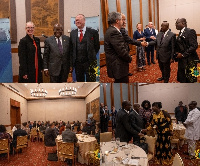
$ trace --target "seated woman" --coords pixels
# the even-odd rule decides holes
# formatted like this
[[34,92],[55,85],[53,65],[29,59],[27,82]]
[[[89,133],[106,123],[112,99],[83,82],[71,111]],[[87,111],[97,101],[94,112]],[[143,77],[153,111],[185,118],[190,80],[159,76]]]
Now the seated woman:
[[0,139],[8,139],[9,143],[13,142],[12,141],[12,138],[10,134],[6,132],[6,129],[4,125],[0,125]]
[[152,109],[155,114],[153,114],[153,118],[151,122],[150,123],[149,127],[147,127],[147,130],[149,130],[156,125],[157,139],[156,144],[155,163],[156,164],[163,165],[161,164],[171,165],[173,161],[173,155],[171,151],[171,147],[170,136],[172,136],[172,132],[173,128],[171,118],[167,111],[163,110],[161,110],[162,106],[162,103],[160,102],[154,102],[152,105]]

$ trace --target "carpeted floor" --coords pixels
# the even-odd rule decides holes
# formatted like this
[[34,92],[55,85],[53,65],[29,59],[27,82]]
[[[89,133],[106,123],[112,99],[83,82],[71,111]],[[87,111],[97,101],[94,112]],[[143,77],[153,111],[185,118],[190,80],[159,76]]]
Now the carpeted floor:
[[[49,153],[53,153],[52,148],[47,148],[45,154],[44,147],[44,143],[42,142],[31,142],[31,146],[28,147],[28,149],[25,149],[21,152],[23,153],[19,153],[19,157],[17,157],[17,154],[13,155],[10,155],[10,162],[8,162],[7,157],[7,155],[0,156],[0,166],[67,166],[67,163],[65,162],[51,161],[47,160],[48,154]],[[78,163],[75,164],[78,166],[85,166],[85,165]]]
[[[129,82],[131,83],[135,82],[146,83],[160,83],[164,81],[157,81],[157,78],[161,77],[161,72],[159,68],[158,61],[155,60],[156,64],[146,65],[146,70],[141,72],[137,71],[136,61],[136,57],[134,54],[132,57],[133,61],[129,64],[129,72],[133,74],[132,76],[129,76]],[[108,77],[107,74],[107,70],[106,66],[104,66],[100,68],[100,82],[105,83],[109,83],[114,82],[114,79]],[[171,64],[171,69],[170,78],[169,82],[172,83],[178,83],[177,78],[177,74],[178,64],[179,63],[175,62]],[[197,49],[197,52],[200,58],[200,49]],[[198,77],[198,82],[200,82],[200,77]],[[156,53],[155,54],[156,56]]]

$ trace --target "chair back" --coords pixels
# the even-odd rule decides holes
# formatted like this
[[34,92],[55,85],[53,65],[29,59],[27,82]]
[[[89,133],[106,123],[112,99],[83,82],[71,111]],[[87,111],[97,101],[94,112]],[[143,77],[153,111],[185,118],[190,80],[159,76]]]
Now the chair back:
[[74,132],[77,133],[78,126],[74,126]]
[[35,136],[36,134],[37,136],[37,132],[36,128],[32,128],[31,131],[31,135]]
[[9,144],[8,139],[0,139],[0,154],[9,152]]
[[184,166],[184,164],[179,154],[177,153],[176,152],[172,166]]
[[146,140],[145,141],[148,145],[148,152],[154,155],[155,153],[156,139],[156,137],[149,136],[145,135]]
[[28,147],[28,140],[27,135],[23,136],[17,136],[17,143],[16,147],[17,149],[25,147]]
[[105,133],[100,133],[100,142],[107,142],[111,141],[112,137],[112,132],[103,132]]
[[74,143],[71,143],[58,141],[58,152],[57,152],[59,157],[65,157],[63,158],[73,159],[74,157]]

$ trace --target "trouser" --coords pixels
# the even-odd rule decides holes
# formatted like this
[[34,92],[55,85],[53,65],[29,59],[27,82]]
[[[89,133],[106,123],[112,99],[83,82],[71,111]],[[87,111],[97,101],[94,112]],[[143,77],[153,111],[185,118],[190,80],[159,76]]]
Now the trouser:
[[164,82],[167,83],[168,83],[170,76],[170,69],[171,71],[170,66],[170,61],[165,63],[163,63],[159,60],[158,59],[159,63],[159,66],[162,73],[162,77],[164,78]]
[[196,141],[194,140],[189,140],[188,138],[187,143],[188,141],[188,152],[190,156],[195,156],[196,145]]
[[115,83],[128,83],[129,82],[129,78],[128,75],[124,77],[119,79],[115,79]]
[[64,73],[63,65],[62,64],[61,69],[59,76],[54,76],[50,75],[50,83],[58,83],[67,82],[68,75],[67,77]]
[[154,46],[149,46],[146,48],[147,54],[147,62],[150,63],[150,53],[151,55],[151,62],[154,62]]

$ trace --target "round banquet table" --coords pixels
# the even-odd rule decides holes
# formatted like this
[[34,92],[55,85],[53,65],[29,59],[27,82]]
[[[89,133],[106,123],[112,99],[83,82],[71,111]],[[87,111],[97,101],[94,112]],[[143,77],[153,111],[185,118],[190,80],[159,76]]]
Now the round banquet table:
[[[90,135],[76,134],[77,139],[78,137],[78,141],[77,143],[79,147],[78,154],[78,162],[82,164],[88,164],[88,160],[87,155],[89,151],[94,151],[95,149],[95,145],[97,142],[96,138],[94,137],[88,136]],[[58,135],[56,139],[57,141],[61,141],[62,139],[62,135]]]
[[107,153],[107,155],[105,155],[105,163],[100,164],[103,166],[112,165],[125,165],[122,163],[115,164],[114,159],[117,157],[121,157],[122,159],[126,159],[127,157],[124,152],[127,147],[130,151],[128,158],[130,161],[131,157],[136,158],[133,160],[139,160],[139,162],[138,166],[147,166],[148,164],[148,160],[147,155],[143,149],[138,146],[137,146],[133,144],[128,144],[128,146],[126,142],[120,142],[119,148],[117,152],[115,153],[113,153],[113,149],[118,147],[117,146],[114,140],[110,142],[101,142],[100,146],[101,150],[102,155],[103,154]]

